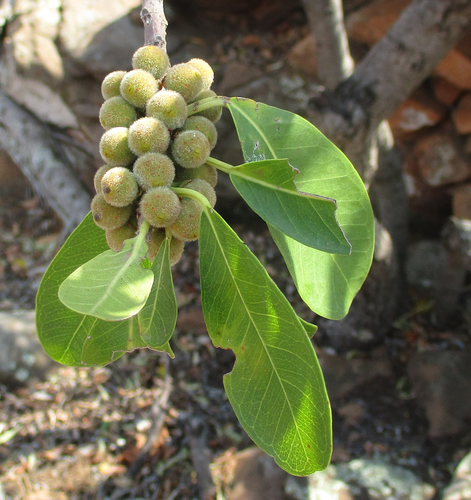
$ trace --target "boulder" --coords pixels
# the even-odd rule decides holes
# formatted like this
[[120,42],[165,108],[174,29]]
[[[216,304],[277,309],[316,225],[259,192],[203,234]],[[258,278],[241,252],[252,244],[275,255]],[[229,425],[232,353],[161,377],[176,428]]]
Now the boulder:
[[471,92],[466,92],[461,98],[452,113],[452,119],[458,133],[463,134],[467,134],[471,133]]
[[130,15],[132,10],[141,6],[141,0],[83,0],[79,2],[75,0],[62,0],[63,19],[60,27],[59,40],[64,57],[70,64],[68,69],[78,76],[90,73],[100,80],[109,72],[120,69],[126,70],[131,68],[131,58],[133,53],[144,42],[142,21],[134,23]]
[[438,350],[436,351],[420,352],[410,358],[407,369],[413,392],[419,404],[424,408],[429,424],[428,433],[430,437],[439,437],[458,434],[469,430],[469,421],[471,417],[471,377],[471,352]]
[[444,491],[442,496],[442,500],[469,500],[471,497],[471,453],[468,453],[461,461],[456,469],[450,484]]
[[50,359],[43,349],[37,337],[35,323],[35,311],[25,311],[20,310],[11,312],[0,312],[0,343],[3,347],[0,351],[0,383],[13,387],[29,383],[35,380],[44,380],[49,372],[60,365]]
[[414,148],[414,152],[422,179],[431,186],[440,186],[465,180],[471,175],[471,163],[465,154],[460,143],[452,132],[444,127],[441,129],[426,135],[417,141]]

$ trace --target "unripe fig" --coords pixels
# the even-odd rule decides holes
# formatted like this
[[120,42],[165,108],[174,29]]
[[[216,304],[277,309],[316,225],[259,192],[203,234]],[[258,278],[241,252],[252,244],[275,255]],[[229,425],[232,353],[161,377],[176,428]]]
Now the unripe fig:
[[176,176],[175,181],[180,183],[188,180],[197,179],[202,179],[206,181],[213,189],[217,185],[218,175],[216,168],[205,163],[199,167],[192,169],[183,168],[179,168],[176,172]]
[[107,204],[102,194],[96,194],[91,203],[91,211],[95,222],[101,229],[114,229],[123,226],[129,219],[133,210],[132,204],[125,207],[115,207]]
[[201,194],[203,194],[208,200],[210,202],[211,208],[214,208],[216,201],[216,195],[215,191],[209,184],[209,183],[202,179],[194,179],[183,184],[181,187],[194,190]]
[[132,172],[128,169],[124,167],[114,167],[105,173],[101,181],[101,191],[106,202],[115,207],[123,207],[131,204],[137,197],[139,190],[137,182]]
[[101,166],[96,172],[94,176],[94,186],[97,194],[98,194],[102,193],[101,189],[101,181],[105,173],[112,168],[114,168],[113,166],[105,164],[106,165]]
[[[157,255],[161,245],[164,240],[166,236],[165,229],[157,228],[152,228],[146,236],[146,242],[148,246],[148,253],[147,257],[153,261]],[[182,255],[184,248],[185,243],[183,241],[173,237],[171,237],[170,244],[170,265],[173,266],[178,263]]]
[[165,50],[158,46],[148,45],[139,48],[134,54],[132,58],[132,65],[133,69],[141,69],[147,71],[153,75],[156,80],[161,80],[164,76],[170,66],[169,58]]
[[126,71],[114,71],[106,76],[103,81],[101,87],[102,94],[105,100],[115,96],[120,96],[120,85],[122,80],[126,73]]
[[99,112],[99,117],[101,125],[107,130],[116,127],[129,127],[137,118],[136,109],[123,98],[120,96],[115,96],[106,100],[102,105]]
[[[216,106],[197,112],[194,116],[203,116],[207,118],[214,123],[215,123],[221,118],[222,114],[222,104],[217,106]],[[192,102],[197,102],[209,97],[216,97],[217,95],[215,92],[209,89],[210,90],[203,90],[194,98]]]
[[171,232],[172,236],[186,242],[197,240],[199,236],[199,227],[200,215],[202,211],[202,208],[197,201],[189,198],[182,198],[181,203],[181,210],[175,222],[168,226],[168,230]]
[[180,63],[170,68],[165,77],[163,84],[166,89],[178,92],[183,96],[186,102],[190,102],[203,88],[203,80],[199,71],[192,65],[184,63]]
[[134,175],[142,189],[146,191],[155,187],[162,186],[171,186],[175,176],[175,168],[171,159],[166,155],[159,153],[146,153],[138,158],[134,164],[133,169]]
[[133,123],[129,129],[128,144],[133,153],[139,156],[149,152],[157,152],[161,153],[166,151],[169,145],[170,139],[170,135],[167,127],[158,119],[150,117],[143,117]]
[[141,213],[145,219],[154,227],[166,227],[174,222],[177,218],[180,212],[180,201],[177,195],[168,187],[156,187],[146,192],[141,199],[140,206]]
[[101,138],[99,147],[100,149],[100,153],[104,161],[110,165],[115,166],[126,166],[130,164],[134,161],[135,157],[128,145],[128,138],[129,130],[125,127],[115,127],[105,132]]
[[205,163],[209,156],[210,152],[210,145],[208,140],[205,135],[201,132],[193,130],[190,130],[181,132],[176,136],[171,148],[172,156],[177,163],[183,167],[188,168],[196,168]]
[[109,247],[116,252],[122,250],[125,240],[133,238],[135,235],[135,228],[128,224],[124,224],[126,225],[113,229],[107,229],[105,232],[106,239]]
[[129,103],[138,108],[144,110],[149,99],[157,92],[159,84],[152,74],[147,71],[140,69],[129,71],[122,79],[120,86],[120,93]]
[[163,89],[154,94],[147,104],[146,111],[146,115],[161,120],[166,126],[172,130],[183,126],[188,114],[186,101],[179,93],[171,90]]
[[187,119],[181,130],[183,131],[188,130],[197,130],[203,133],[207,138],[209,142],[211,150],[214,148],[217,142],[217,131],[215,125],[210,120],[203,116],[191,116],[187,118]]
[[202,77],[203,81],[203,89],[209,89],[213,83],[214,77],[214,73],[212,68],[207,62],[202,59],[194,58],[187,62],[196,68],[200,73]]

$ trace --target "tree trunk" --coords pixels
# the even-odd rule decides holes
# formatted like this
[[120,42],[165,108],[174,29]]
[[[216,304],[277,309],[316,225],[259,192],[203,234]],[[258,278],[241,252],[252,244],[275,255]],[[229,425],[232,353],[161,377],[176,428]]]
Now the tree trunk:
[[[349,60],[348,46],[343,40],[345,27],[334,21],[340,19],[339,0],[303,0],[317,45],[318,55],[318,74],[326,88],[321,94],[311,100],[309,114],[312,122],[342,150],[355,166],[369,189],[381,233],[376,236],[390,244],[377,246],[373,268],[349,315],[335,326],[327,322],[324,327],[337,347],[352,347],[350,332],[368,330],[375,333],[376,339],[386,332],[404,295],[404,275],[403,271],[408,239],[408,199],[403,174],[402,158],[394,143],[390,128],[386,120],[395,110],[431,73],[435,66],[459,40],[471,24],[471,2],[467,0],[414,0],[387,33],[350,74],[345,61]],[[374,303],[366,323],[364,310],[361,315],[354,309],[363,306],[362,295]],[[373,292],[378,289],[388,290],[386,296]],[[384,236],[384,231],[389,232],[390,239]]]
[[167,21],[164,13],[163,0],[143,0],[142,4],[142,8],[140,16],[144,26],[144,45],[156,45],[166,50],[166,35]]
[[53,136],[50,128],[19,106],[0,90],[0,143],[3,148],[21,169],[34,188],[56,212],[64,223],[63,233],[65,235],[72,231],[89,211],[91,198],[85,187],[81,184],[66,157],[65,145],[61,151],[61,144]]

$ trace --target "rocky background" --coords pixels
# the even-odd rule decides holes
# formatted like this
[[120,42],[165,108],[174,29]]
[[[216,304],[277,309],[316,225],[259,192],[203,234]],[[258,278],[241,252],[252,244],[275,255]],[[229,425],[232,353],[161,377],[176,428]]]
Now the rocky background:
[[[410,241],[406,266],[409,300],[392,324],[358,327],[358,322],[320,328],[315,341],[334,410],[334,464],[304,481],[287,477],[269,458],[254,448],[238,424],[223,392],[222,375],[232,369],[232,353],[213,349],[207,337],[199,305],[197,245],[192,243],[173,273],[181,309],[175,341],[176,360],[170,363],[152,352],[132,353],[111,366],[94,370],[63,368],[51,362],[38,346],[34,326],[34,297],[42,275],[64,238],[88,210],[94,172],[101,164],[97,145],[102,132],[98,119],[101,79],[110,71],[130,68],[131,55],[144,41],[138,0],[0,0],[1,53],[0,64],[0,418],[0,499],[133,499],[214,498],[217,492],[229,499],[427,499],[462,500],[471,498],[471,297],[469,288],[471,212],[471,34],[467,35],[437,66],[432,74],[389,119],[404,159],[410,211]],[[219,94],[244,96],[306,115],[307,101],[317,93],[315,44],[299,1],[249,0],[166,0],[168,50],[172,64],[203,56],[216,71],[215,89]],[[251,215],[224,178],[218,186],[218,208],[258,256],[305,320],[316,320],[298,298],[277,251],[260,221]],[[352,51],[357,61],[381,38],[410,0],[344,0],[344,6]],[[213,156],[234,164],[243,162],[229,116],[218,123],[219,141]],[[367,295],[355,307],[362,317],[368,316]]]

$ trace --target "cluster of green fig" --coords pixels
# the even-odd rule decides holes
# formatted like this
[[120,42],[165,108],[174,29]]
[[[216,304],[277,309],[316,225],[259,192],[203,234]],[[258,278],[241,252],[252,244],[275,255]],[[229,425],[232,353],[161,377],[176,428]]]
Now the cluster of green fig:
[[188,116],[188,105],[216,95],[210,88],[214,77],[212,68],[202,58],[171,66],[166,52],[157,46],[143,46],[133,54],[131,71],[115,71],[106,76],[102,84],[102,93],[105,100],[100,110],[99,119],[105,131],[100,141],[100,154],[105,163],[97,170],[94,180],[96,194],[91,203],[91,209],[95,223],[106,231],[106,238],[110,249],[117,251],[122,249],[125,240],[133,237],[144,219],[152,226],[146,236],[149,259],[154,259],[163,240],[171,234],[170,250],[172,266],[180,260],[185,242],[197,240],[199,231],[199,217],[203,207],[193,198],[177,194],[173,188],[187,188],[204,195],[213,207],[216,201],[215,187],[217,182],[217,170],[206,162],[217,141],[217,132],[214,124],[221,116],[222,106],[213,107]]

